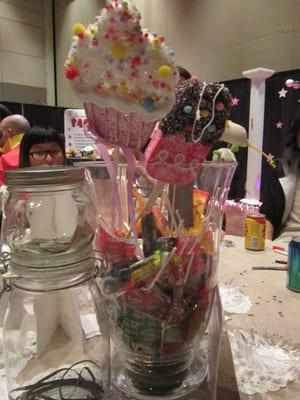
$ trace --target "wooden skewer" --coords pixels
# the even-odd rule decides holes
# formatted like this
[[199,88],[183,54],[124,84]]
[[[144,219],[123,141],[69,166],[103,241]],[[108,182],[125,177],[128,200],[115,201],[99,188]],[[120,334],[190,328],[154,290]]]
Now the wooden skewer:
[[248,147],[249,147],[254,150],[258,152],[264,156],[271,167],[272,166],[274,169],[276,165],[275,166],[275,161],[272,159],[271,161],[268,155],[263,151],[254,145],[248,142]]
[[283,271],[287,271],[288,269],[288,267],[286,266],[254,266],[253,265],[252,270],[270,270]]

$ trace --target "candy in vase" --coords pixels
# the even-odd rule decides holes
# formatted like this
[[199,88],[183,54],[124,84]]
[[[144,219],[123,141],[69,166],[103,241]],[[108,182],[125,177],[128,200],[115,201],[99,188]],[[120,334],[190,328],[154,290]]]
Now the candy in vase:
[[[143,193],[145,202],[139,196],[142,192],[135,188],[136,208],[136,221],[140,223],[139,240],[144,249],[144,256],[124,268],[119,279],[119,285],[106,292],[111,321],[111,335],[120,352],[124,368],[122,373],[131,393],[137,392],[144,395],[150,390],[158,396],[182,391],[187,383],[190,364],[201,359],[197,370],[203,379],[205,372],[201,368],[205,366],[205,354],[199,358],[195,355],[201,338],[207,327],[216,283],[216,267],[217,231],[221,225],[219,219],[221,203],[226,196],[219,201],[217,196],[223,196],[224,191],[219,188],[228,181],[227,172],[235,169],[230,165],[222,166],[206,163],[201,171],[204,178],[195,181],[194,206],[197,219],[195,226],[188,228],[183,226],[181,218],[172,205],[174,199],[167,193],[168,185],[164,186],[157,202],[148,209],[146,205],[151,195]],[[160,231],[156,222],[156,213],[164,218],[163,229]],[[113,358],[113,371],[119,371],[119,357]],[[105,280],[111,281],[115,273],[112,265]],[[120,387],[115,380],[115,386]]]

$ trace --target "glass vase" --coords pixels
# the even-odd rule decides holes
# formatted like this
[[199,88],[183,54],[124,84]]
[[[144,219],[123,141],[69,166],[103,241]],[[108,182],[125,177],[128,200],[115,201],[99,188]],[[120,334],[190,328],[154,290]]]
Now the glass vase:
[[224,208],[231,181],[236,165],[232,163],[217,163],[209,162],[204,164],[199,174],[193,182],[184,186],[160,183],[149,178],[141,164],[131,165],[95,165],[90,167],[98,169],[96,186],[106,188],[105,199],[98,197],[98,227],[95,245],[99,251],[105,254],[109,266],[102,287],[106,299],[110,322],[111,335],[115,345],[115,352],[112,361],[112,383],[117,389],[133,398],[142,399],[149,397],[175,399],[197,389],[207,374],[207,348],[203,339],[209,320],[217,283],[217,268]]

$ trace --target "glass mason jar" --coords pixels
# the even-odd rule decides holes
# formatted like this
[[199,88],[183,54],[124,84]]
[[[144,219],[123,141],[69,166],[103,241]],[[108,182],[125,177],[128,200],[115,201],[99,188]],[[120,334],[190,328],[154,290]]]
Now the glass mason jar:
[[2,230],[2,242],[9,246],[11,252],[12,260],[19,264],[41,265],[41,261],[46,265],[51,265],[75,261],[78,257],[82,260],[82,252],[89,254],[95,231],[95,222],[96,210],[94,189],[86,169],[62,166],[58,167],[25,168],[6,172],[6,183],[8,187],[8,195],[4,208]]
[[94,236],[96,211],[93,186],[88,174],[84,169],[69,167],[32,168],[9,171],[6,175],[8,194],[4,209],[4,221],[2,229],[2,236],[10,251],[10,259],[7,272],[2,276],[9,283],[10,291],[3,329],[5,365],[9,398],[13,400],[48,399],[58,400],[69,399],[85,399],[98,400],[107,398],[109,388],[110,366],[110,347],[107,316],[101,294],[96,279],[97,271],[92,246]]
[[142,165],[95,165],[91,168],[104,170],[94,174],[98,189],[106,187],[106,199],[98,198],[98,226],[95,246],[106,255],[109,265],[103,284],[109,315],[111,334],[116,348],[112,360],[112,383],[117,389],[133,398],[142,399],[149,397],[157,399],[165,398],[174,399],[185,395],[199,387],[207,372],[207,348],[203,337],[209,321],[217,285],[217,268],[224,208],[236,164],[206,162],[194,181],[184,186],[162,183],[149,178]]
[[10,262],[8,271],[10,290],[3,328],[3,343],[8,395],[10,400],[50,399],[48,400],[83,399],[100,400],[108,398],[110,375],[110,348],[108,322],[103,300],[95,279],[96,270],[95,261],[92,257],[73,263],[54,267],[42,265],[42,258],[40,267]]

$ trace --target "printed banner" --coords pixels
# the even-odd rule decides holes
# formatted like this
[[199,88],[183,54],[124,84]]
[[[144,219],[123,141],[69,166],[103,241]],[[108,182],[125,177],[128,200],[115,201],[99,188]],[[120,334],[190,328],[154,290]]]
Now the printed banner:
[[88,131],[88,121],[84,109],[67,109],[64,113],[65,145],[65,149],[67,158],[85,158],[94,159],[98,158],[98,152],[96,148],[94,140],[85,133]]

